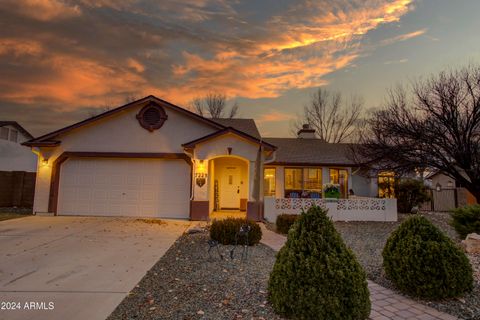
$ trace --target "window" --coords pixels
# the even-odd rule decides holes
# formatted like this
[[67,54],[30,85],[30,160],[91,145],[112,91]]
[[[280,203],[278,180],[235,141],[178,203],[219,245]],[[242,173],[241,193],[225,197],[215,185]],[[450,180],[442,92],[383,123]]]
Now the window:
[[276,175],[276,169],[274,168],[265,168],[264,171],[264,195],[267,196],[275,196]]
[[340,190],[341,198],[347,198],[348,192],[348,171],[345,169],[337,169],[333,168],[331,169],[330,170],[330,183],[334,184],[338,184],[340,186]]
[[321,198],[322,190],[322,170],[318,168],[285,168],[285,198]]
[[18,138],[18,131],[11,129],[10,130],[10,141],[15,142],[17,142]]
[[395,196],[395,191],[394,187],[395,181],[394,173],[392,172],[381,172],[378,176],[378,194],[379,198],[394,198]]
[[1,127],[0,130],[0,139],[7,140],[8,140],[9,130],[7,127]]
[[311,192],[315,191],[317,192],[321,192],[322,188],[322,173],[321,169],[313,168],[304,168],[304,190],[310,191]]

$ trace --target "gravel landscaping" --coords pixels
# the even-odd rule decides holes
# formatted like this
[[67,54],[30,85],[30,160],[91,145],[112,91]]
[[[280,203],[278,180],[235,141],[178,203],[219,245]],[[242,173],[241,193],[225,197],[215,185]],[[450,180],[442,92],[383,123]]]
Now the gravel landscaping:
[[[391,282],[386,278],[382,266],[382,250],[390,233],[408,216],[399,214],[399,222],[335,222],[336,229],[341,233],[344,240],[352,249],[367,272],[368,278],[378,284],[391,289],[395,289]],[[474,290],[461,298],[435,302],[416,300],[435,309],[457,316],[463,319],[480,319],[480,255],[468,255],[474,269],[476,282],[475,281]],[[435,213],[423,213],[431,222],[441,229],[457,243],[461,243],[455,231],[448,223],[450,218],[448,213]]]
[[212,250],[211,258],[207,253],[208,249],[207,241],[209,237],[207,233],[186,234],[179,238],[167,252],[146,275],[137,286],[123,301],[110,316],[109,320],[120,319],[254,319],[282,319],[273,312],[267,301],[267,281],[275,260],[275,251],[262,244],[250,247],[246,261],[241,261],[241,247],[236,248],[234,261],[230,259],[229,251],[233,246],[219,246],[225,259],[221,260],[217,252]]
[[[266,289],[270,271],[275,261],[275,252],[262,244],[249,248],[249,258],[245,261],[241,261],[241,247],[237,249],[234,261],[229,258],[229,251],[233,246],[219,246],[226,259],[222,260],[215,251],[208,255],[208,234],[204,232],[195,234],[186,234],[179,238],[175,243],[108,318],[112,319],[281,319],[272,309],[268,303]],[[367,272],[368,278],[381,285],[395,290],[394,286],[386,278],[382,268],[382,249],[389,235],[407,216],[400,214],[398,222],[389,223],[381,222],[335,222],[335,226],[345,241],[352,249]],[[462,298],[435,302],[416,300],[435,309],[457,316],[462,319],[480,319],[480,255],[469,255],[475,274],[476,283],[473,291]],[[460,240],[453,229],[448,223],[449,217],[448,213],[423,213],[426,217],[450,236],[458,244]],[[270,223],[267,228],[275,228]]]

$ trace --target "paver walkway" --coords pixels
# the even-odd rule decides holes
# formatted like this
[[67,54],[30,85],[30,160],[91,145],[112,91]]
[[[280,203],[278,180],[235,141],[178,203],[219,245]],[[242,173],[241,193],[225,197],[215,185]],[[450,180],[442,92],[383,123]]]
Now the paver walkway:
[[[430,320],[434,319],[449,320],[459,319],[451,315],[441,312],[398,294],[391,290],[381,286],[368,280],[368,284],[372,306],[370,317],[372,320],[395,319],[409,319]],[[263,233],[261,242],[266,245],[277,251],[283,246],[286,241],[286,237],[276,233],[267,229],[264,224],[261,224],[262,232]]]

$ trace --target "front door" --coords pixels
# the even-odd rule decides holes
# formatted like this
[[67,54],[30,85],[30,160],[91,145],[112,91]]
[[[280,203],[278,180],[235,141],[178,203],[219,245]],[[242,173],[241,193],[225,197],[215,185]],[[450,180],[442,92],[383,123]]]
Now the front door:
[[240,167],[234,166],[226,166],[220,181],[221,181],[220,188],[220,209],[240,209],[240,187],[241,182],[240,173]]

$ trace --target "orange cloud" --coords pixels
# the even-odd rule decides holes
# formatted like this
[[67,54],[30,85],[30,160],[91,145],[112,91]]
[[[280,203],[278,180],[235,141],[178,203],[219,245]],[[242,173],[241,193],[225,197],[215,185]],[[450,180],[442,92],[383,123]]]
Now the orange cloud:
[[54,19],[65,19],[80,15],[81,11],[79,7],[75,5],[71,6],[60,0],[3,0],[1,6],[14,10],[18,13],[41,21],[48,21]]
[[427,31],[427,29],[422,29],[413,32],[400,35],[384,40],[383,40],[381,44],[384,45],[389,45],[394,43],[408,40],[422,35],[426,33]]
[[[22,40],[21,37],[0,39],[0,59],[12,69],[20,65],[38,69],[37,77],[27,77],[14,81],[6,77],[0,77],[0,99],[14,102],[33,103],[37,101],[48,101],[62,109],[98,105],[107,98],[117,97],[119,104],[127,94],[143,95],[154,94],[184,105],[193,98],[211,91],[224,92],[230,97],[245,97],[250,98],[277,97],[289,89],[314,87],[326,84],[325,75],[351,65],[362,52],[360,41],[365,34],[383,24],[397,21],[412,8],[412,0],[295,1],[276,15],[259,22],[247,21],[224,0],[205,0],[161,1],[142,8],[142,1],[84,0],[75,5],[59,0],[6,0],[0,4],[2,10],[8,2],[15,14],[38,20],[50,27],[38,32],[27,32],[31,40]],[[72,34],[52,31],[51,20],[75,18],[87,24],[97,20],[96,30],[102,31],[104,37],[95,42],[80,36],[77,24],[73,28]],[[108,10],[123,11],[124,15],[114,15],[118,19],[129,14],[135,15],[135,19],[117,20],[102,19]],[[396,37],[394,41],[401,41],[423,34],[425,29],[413,33]],[[213,30],[202,24],[217,17]],[[263,121],[274,121],[282,116],[273,113]],[[219,30],[233,23],[238,28]],[[116,50],[120,43],[125,44],[125,50]],[[122,41],[129,35],[130,43]],[[98,14],[98,7],[103,7]]]
[[[275,32],[265,39],[249,44],[248,49],[239,48],[235,50],[228,47],[219,49],[212,58],[204,58],[198,54],[183,52],[184,63],[172,65],[172,74],[187,90],[172,88],[165,90],[183,102],[195,95],[214,89],[225,92],[231,96],[239,96],[251,98],[274,97],[291,88],[307,88],[326,84],[322,76],[350,65],[357,58],[361,51],[357,40],[371,30],[377,28],[380,24],[398,21],[410,8],[413,0],[382,1],[378,0],[359,1],[366,4],[350,10],[331,10],[326,14],[321,12],[325,6],[324,2],[310,3],[309,9],[311,16],[303,17],[299,22],[291,21],[299,8],[292,8],[290,14],[274,17],[268,24]],[[426,30],[422,30],[398,37],[395,41],[400,41],[423,34]]]
[[82,106],[95,106],[106,97],[124,92],[130,92],[132,88],[148,86],[147,82],[135,72],[127,68],[119,69],[104,65],[94,60],[70,55],[52,54],[35,42],[21,42],[9,40],[0,40],[0,44],[10,43],[6,50],[0,51],[0,57],[11,49],[16,55],[30,54],[41,55],[41,59],[35,60],[35,67],[47,70],[50,74],[41,80],[23,77],[21,82],[12,83],[7,77],[0,77],[0,86],[3,92],[2,99],[14,102],[31,104],[39,101],[51,100],[54,96],[54,101],[59,104],[61,109],[65,110]]
[[272,111],[269,113],[261,115],[259,119],[255,120],[260,123],[269,122],[277,122],[288,121],[294,119],[295,117],[294,115],[286,113],[276,111]]

